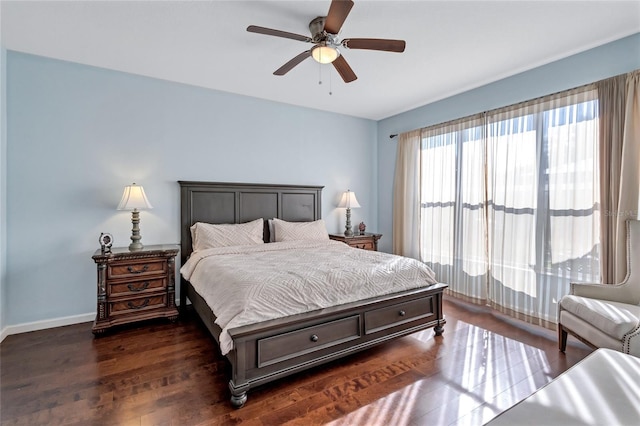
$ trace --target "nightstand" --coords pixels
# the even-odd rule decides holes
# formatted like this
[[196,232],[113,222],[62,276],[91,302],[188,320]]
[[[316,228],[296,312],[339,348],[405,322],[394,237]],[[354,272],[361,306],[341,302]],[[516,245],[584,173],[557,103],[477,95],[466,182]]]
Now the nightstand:
[[173,321],[179,316],[175,303],[175,259],[180,247],[176,245],[153,245],[138,251],[131,251],[126,247],[113,249],[107,254],[98,249],[92,257],[97,265],[97,316],[91,331],[98,335],[113,326],[154,318],[168,318]]
[[378,240],[382,237],[382,234],[366,233],[362,235],[356,233],[352,237],[347,237],[343,234],[329,234],[329,238],[332,240],[340,241],[352,247],[366,250],[377,251],[377,244]]

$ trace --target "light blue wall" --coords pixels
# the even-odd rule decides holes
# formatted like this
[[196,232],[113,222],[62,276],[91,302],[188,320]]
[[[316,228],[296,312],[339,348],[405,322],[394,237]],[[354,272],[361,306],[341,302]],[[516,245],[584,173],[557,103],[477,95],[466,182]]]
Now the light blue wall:
[[381,250],[390,252],[392,248],[392,215],[393,183],[395,167],[395,158],[397,138],[390,139],[389,135],[416,129],[527,100],[586,84],[640,68],[640,33],[631,36],[502,80],[380,121],[378,123],[378,231],[384,234],[379,246]]
[[6,50],[0,47],[0,336],[5,328],[6,322],[5,316],[6,312],[5,306],[6,300],[6,233],[7,229],[6,224],[6,158],[7,158],[6,151],[6,98],[4,95],[6,92]]
[[323,214],[330,232],[342,230],[344,211],[334,208],[341,192],[349,188],[356,192],[363,208],[353,211],[353,220],[376,223],[376,125],[373,121],[292,106],[51,59],[7,51],[7,241],[6,324],[11,325],[95,312],[96,294],[96,272],[91,256],[97,248],[100,232],[111,232],[117,246],[129,245],[130,213],[115,211],[124,186],[133,182],[143,185],[154,210],[141,212],[141,230],[144,244],[179,242],[179,180],[305,184],[324,185]]
[[[342,231],[345,212],[333,208],[342,190],[349,188],[356,191],[363,208],[353,211],[353,222],[366,221],[370,229],[384,234],[379,248],[391,251],[392,191],[396,144],[388,135],[437,123],[544,95],[640,68],[640,34],[629,37],[512,77],[378,122],[291,106],[4,50],[2,54],[2,111],[0,163],[0,227],[0,327],[95,312],[95,269],[90,257],[97,246],[99,232],[112,232],[117,245],[129,244],[130,213],[115,211],[123,186],[134,181],[143,185],[155,209],[141,213],[143,242],[147,244],[179,242],[179,212],[177,179],[192,180],[312,184],[325,185],[322,210],[330,232]],[[318,123],[332,123],[318,132]]]

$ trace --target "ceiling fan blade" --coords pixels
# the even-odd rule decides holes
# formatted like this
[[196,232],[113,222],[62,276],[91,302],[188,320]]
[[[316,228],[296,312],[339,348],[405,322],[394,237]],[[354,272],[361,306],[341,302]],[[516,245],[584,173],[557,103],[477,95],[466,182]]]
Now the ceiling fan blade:
[[311,50],[303,52],[292,59],[286,63],[272,74],[280,76],[284,75],[300,63],[307,58],[311,56]]
[[325,22],[324,30],[331,34],[338,34],[351,9],[354,5],[353,1],[349,0],[332,0]]
[[342,41],[342,45],[350,49],[363,49],[396,52],[400,53],[404,51],[406,44],[404,40],[381,39],[363,38],[353,38],[351,39],[346,39]]
[[336,70],[341,76],[345,83],[351,82],[357,79],[357,77],[343,56],[338,56],[332,63]]
[[305,42],[312,42],[310,37],[284,31],[273,29],[252,25],[246,28],[248,32],[251,32],[261,34],[285,38],[292,39]]

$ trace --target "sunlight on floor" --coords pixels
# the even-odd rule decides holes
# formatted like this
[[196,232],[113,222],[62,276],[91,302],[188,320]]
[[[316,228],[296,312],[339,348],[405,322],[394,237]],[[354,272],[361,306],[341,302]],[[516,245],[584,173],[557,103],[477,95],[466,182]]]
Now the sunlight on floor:
[[410,416],[414,409],[414,405],[420,390],[420,382],[416,382],[400,391],[395,392],[328,424],[333,426],[356,425],[368,425],[372,426],[383,425],[392,425],[396,426],[407,425],[410,423]]
[[[391,425],[428,424],[481,424],[525,398],[552,379],[549,373],[550,364],[545,351],[462,321],[456,321],[452,326],[455,331],[455,339],[442,342],[437,358],[439,369],[437,374],[419,380],[399,391],[394,392],[334,421],[330,425]],[[409,336],[426,343],[434,340],[432,329]]]

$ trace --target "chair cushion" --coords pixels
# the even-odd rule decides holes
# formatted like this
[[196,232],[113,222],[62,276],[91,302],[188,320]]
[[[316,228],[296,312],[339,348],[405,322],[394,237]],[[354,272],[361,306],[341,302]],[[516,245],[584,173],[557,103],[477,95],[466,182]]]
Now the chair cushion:
[[560,300],[560,304],[563,309],[572,313],[578,317],[591,324],[596,328],[609,335],[617,339],[622,340],[624,335],[635,329],[640,323],[640,306],[583,297],[572,295],[567,295]]

